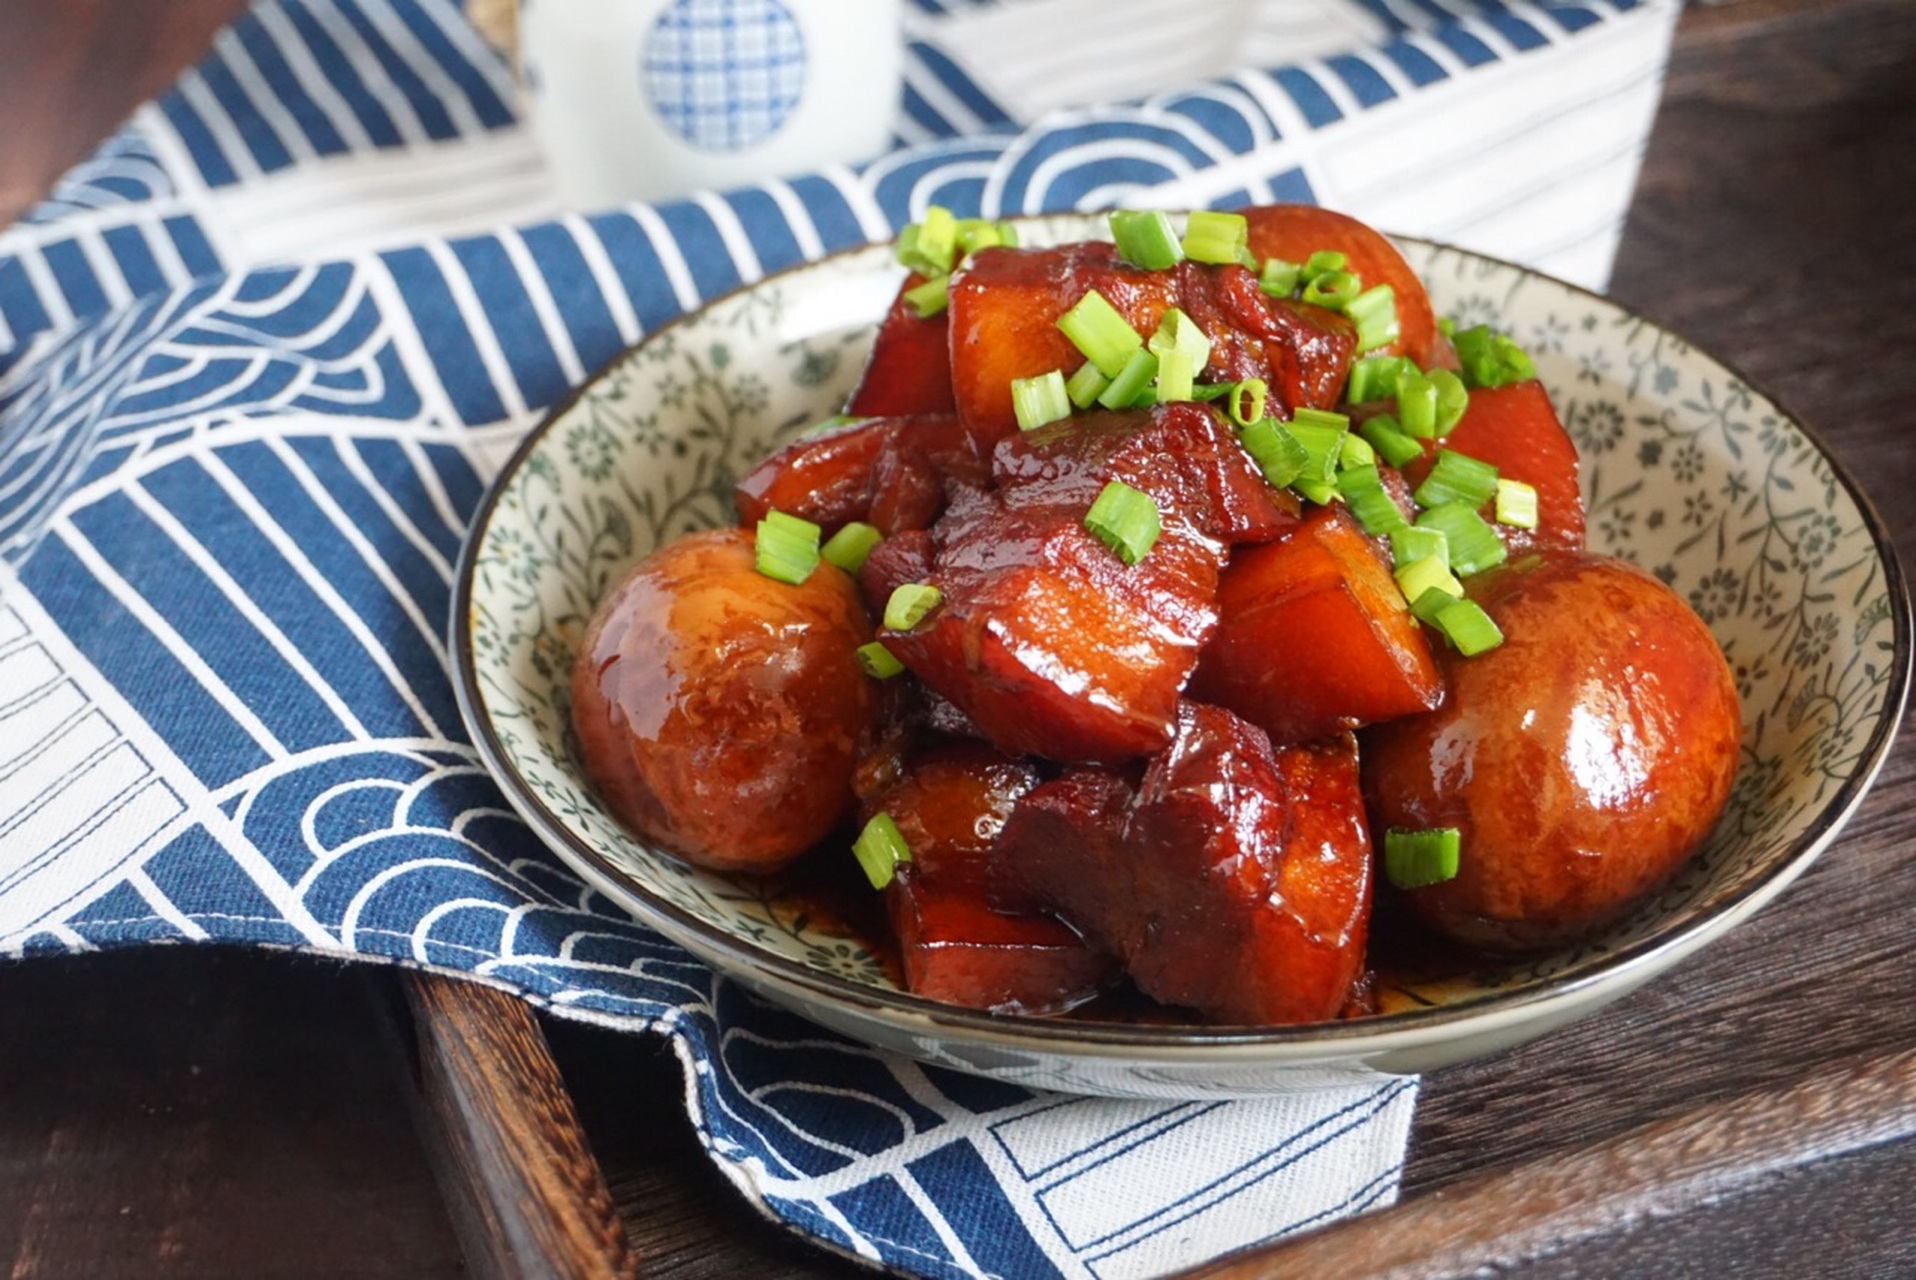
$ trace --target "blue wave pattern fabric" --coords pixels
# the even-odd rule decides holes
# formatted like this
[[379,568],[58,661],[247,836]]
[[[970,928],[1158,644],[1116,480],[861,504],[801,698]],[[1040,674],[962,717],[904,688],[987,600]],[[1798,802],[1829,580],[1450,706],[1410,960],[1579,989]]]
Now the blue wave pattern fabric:
[[[1654,97],[1673,5],[1609,0],[1539,6],[1471,0],[1324,0],[1375,37],[1369,45],[1088,105],[1047,103],[981,74],[975,52],[994,21],[1044,21],[1061,0],[998,4],[919,0],[895,151],[861,169],[801,175],[663,205],[590,213],[549,208],[515,119],[510,71],[453,5],[435,0],[259,0],[193,69],[0,238],[0,954],[22,957],[164,941],[262,945],[430,967],[503,985],[558,1014],[672,1036],[687,1066],[687,1100],[717,1163],[758,1205],[833,1248],[927,1276],[1148,1276],[1394,1199],[1416,1081],[1261,1101],[1168,1103],[1057,1098],[867,1051],[750,998],[583,886],[511,814],[466,741],[451,692],[445,636],[453,568],[468,520],[498,464],[542,411],[628,343],[704,301],[773,270],[892,233],[930,202],[992,215],[1131,202],[1170,206],[1319,198],[1411,232],[1530,236],[1512,256],[1564,261],[1601,283]],[[1391,142],[1398,157],[1489,156],[1499,195],[1425,172],[1409,194],[1345,161]],[[1565,136],[1577,138],[1583,166],[1560,194]],[[1555,85],[1550,111],[1512,111]]]

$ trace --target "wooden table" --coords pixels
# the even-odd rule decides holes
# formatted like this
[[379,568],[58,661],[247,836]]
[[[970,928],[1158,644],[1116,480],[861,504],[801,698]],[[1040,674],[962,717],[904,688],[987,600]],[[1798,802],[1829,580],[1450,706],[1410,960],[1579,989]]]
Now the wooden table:
[[[682,1114],[677,1063],[657,1043],[534,1018],[518,1003],[470,987],[297,957],[170,949],[0,967],[0,1258],[12,1277],[429,1277],[471,1274],[838,1276],[855,1269],[758,1219],[704,1158]],[[1450,1274],[1502,1259],[1526,1274],[1880,1275],[1916,1273],[1916,1069],[1916,839],[1916,735],[1905,734],[1843,838],[1779,903],[1671,976],[1544,1042],[1427,1078],[1398,1207],[1242,1263],[1241,1274]],[[1904,0],[1747,0],[1686,12],[1612,286],[1614,296],[1727,360],[1803,416],[1872,494],[1909,566],[1916,559],[1916,7]],[[199,50],[238,0],[12,0],[0,9],[0,223]]]

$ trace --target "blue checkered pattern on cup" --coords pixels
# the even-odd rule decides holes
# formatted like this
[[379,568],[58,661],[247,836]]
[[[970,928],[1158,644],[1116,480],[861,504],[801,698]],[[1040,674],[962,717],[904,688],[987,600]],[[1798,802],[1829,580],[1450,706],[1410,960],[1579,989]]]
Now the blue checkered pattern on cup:
[[781,0],[677,0],[659,14],[641,54],[646,93],[662,121],[691,146],[713,152],[740,151],[777,134],[798,103],[805,81],[806,51],[799,25]]

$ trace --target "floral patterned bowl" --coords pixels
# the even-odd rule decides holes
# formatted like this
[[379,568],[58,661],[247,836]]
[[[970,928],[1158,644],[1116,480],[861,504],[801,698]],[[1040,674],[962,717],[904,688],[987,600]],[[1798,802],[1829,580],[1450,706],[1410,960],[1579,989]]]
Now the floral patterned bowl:
[[[1530,350],[1581,453],[1592,546],[1637,561],[1685,596],[1722,643],[1744,704],[1743,760],[1728,811],[1704,851],[1647,905],[1588,945],[1515,964],[1483,963],[1388,984],[1377,1016],[1304,1027],[1200,1029],[992,1015],[945,1006],[899,992],[866,945],[829,927],[774,885],[697,870],[634,839],[603,808],[578,768],[568,739],[567,676],[577,642],[601,593],[632,561],[675,534],[732,521],[731,484],[762,455],[842,404],[899,276],[882,245],[771,276],[657,332],[610,364],[535,430],[504,467],[479,511],[461,562],[451,630],[460,700],[477,747],[518,811],[584,879],[727,975],[821,1023],[883,1048],[1028,1085],[1094,1093],[1166,1096],[1267,1093],[1431,1069],[1527,1040],[1618,997],[1679,961],[1773,899],[1833,840],[1883,762],[1903,708],[1912,655],[1907,591],[1881,524],[1858,489],[1801,425],[1718,362],[1604,299],[1508,264],[1428,243],[1404,242],[1440,313],[1504,328]],[[1102,235],[1103,219],[1069,214],[1023,224],[1026,244]]]

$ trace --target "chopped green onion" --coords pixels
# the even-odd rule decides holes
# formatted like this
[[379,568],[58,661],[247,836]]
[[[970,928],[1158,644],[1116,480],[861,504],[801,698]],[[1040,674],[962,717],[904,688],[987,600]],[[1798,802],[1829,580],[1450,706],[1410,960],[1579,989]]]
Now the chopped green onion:
[[1343,252],[1328,250],[1320,250],[1312,253],[1306,260],[1302,268],[1303,275],[1308,278],[1328,273],[1345,272],[1348,266],[1348,256]]
[[1062,371],[1054,369],[1044,374],[1025,378],[1014,378],[1010,384],[1015,417],[1021,430],[1030,430],[1070,416],[1072,404],[1067,392]]
[[1341,312],[1359,292],[1362,283],[1357,276],[1346,271],[1327,271],[1308,278],[1300,295],[1304,302]]
[[1294,411],[1292,419],[1293,425],[1316,426],[1328,428],[1341,432],[1347,430],[1350,424],[1348,415],[1330,410],[1304,406]]
[[1124,367],[1097,396],[1097,403],[1109,409],[1121,409],[1135,407],[1144,401],[1150,391],[1152,380],[1158,376],[1160,362],[1158,357],[1147,349],[1141,347],[1133,353]]
[[904,298],[919,318],[926,319],[946,311],[949,304],[949,274],[941,274],[930,278],[904,291]]
[[1396,388],[1399,421],[1405,434],[1421,439],[1431,439],[1437,436],[1438,389],[1435,383],[1420,371],[1413,367],[1400,373]]
[[1203,360],[1208,359],[1212,343],[1209,337],[1181,308],[1169,307],[1162,314],[1148,344],[1151,349],[1161,355],[1168,351],[1183,351]]
[[1494,621],[1474,600],[1462,599],[1445,606],[1436,613],[1435,626],[1459,653],[1467,657],[1474,656],[1502,644],[1504,636]]
[[1118,479],[1108,481],[1083,517],[1084,527],[1114,551],[1126,565],[1135,565],[1150,551],[1161,531],[1160,515],[1155,501],[1150,495]]
[[1245,426],[1239,433],[1239,442],[1273,488],[1284,488],[1292,484],[1310,462],[1310,456],[1304,445],[1294,437],[1283,424],[1272,418],[1265,418]]
[[1498,523],[1508,526],[1535,530],[1539,520],[1538,493],[1534,486],[1518,480],[1499,478],[1495,498],[1495,518]]
[[1455,828],[1420,830],[1389,828],[1385,832],[1384,847],[1385,875],[1392,885],[1402,889],[1413,889],[1450,880],[1458,874],[1460,859],[1460,831]]
[[979,218],[956,219],[944,206],[928,206],[924,218],[905,227],[894,242],[894,260],[926,280],[905,294],[922,318],[944,311],[947,296],[944,282],[962,257],[974,251],[998,245],[1016,246],[1019,238],[1011,224]]
[[1158,356],[1157,397],[1160,402],[1191,399],[1196,376],[1207,364],[1212,346],[1209,336],[1179,308],[1171,307],[1164,312],[1148,343],[1149,349]]
[[1439,529],[1407,525],[1403,528],[1395,530],[1390,535],[1392,560],[1395,565],[1406,565],[1428,557],[1434,557],[1448,571],[1449,560],[1447,536]]
[[1201,210],[1190,213],[1181,246],[1185,255],[1196,262],[1229,265],[1243,262],[1248,252],[1248,219],[1242,214]]
[[1400,468],[1408,461],[1423,454],[1423,445],[1400,430],[1396,418],[1387,414],[1380,414],[1365,420],[1357,429],[1361,435],[1389,465]]
[[1339,455],[1337,464],[1340,470],[1356,467],[1375,466],[1377,459],[1376,449],[1359,435],[1347,431],[1339,440]]
[[1264,416],[1268,387],[1262,378],[1250,377],[1233,384],[1226,397],[1226,407],[1231,420],[1241,427],[1261,420]]
[[1409,528],[1409,522],[1384,488],[1377,467],[1372,465],[1347,467],[1338,474],[1336,484],[1348,507],[1367,535],[1375,537],[1387,535],[1397,530]]
[[816,523],[773,509],[756,524],[754,544],[755,569],[762,575],[793,585],[802,584],[816,567],[820,558],[819,540],[821,529]]
[[1394,571],[1394,576],[1406,600],[1412,602],[1413,611],[1421,608],[1425,594],[1435,591],[1452,600],[1462,597],[1463,587],[1442,557],[1432,555],[1405,562],[1400,562]]
[[1302,274],[1302,268],[1299,264],[1278,258],[1271,258],[1264,261],[1259,273],[1259,285],[1262,292],[1273,297],[1288,297],[1296,293]]
[[1456,602],[1460,597],[1442,586],[1432,586],[1424,590],[1414,599],[1410,601],[1410,611],[1418,621],[1434,628],[1437,624],[1437,618],[1443,609]]
[[942,264],[942,269],[948,272],[955,260],[957,245],[957,220],[948,208],[935,204],[927,207],[922,223],[918,249],[929,258]]
[[1293,479],[1290,487],[1312,501],[1327,505],[1335,495],[1335,474],[1344,428],[1306,420],[1301,410],[1288,425],[1289,432],[1305,449],[1307,460],[1299,475]]
[[1441,529],[1447,537],[1451,570],[1460,577],[1466,577],[1504,562],[1507,549],[1492,527],[1482,519],[1475,508],[1463,502],[1449,502],[1432,507],[1418,515],[1414,523],[1422,527]]
[[1345,431],[1343,427],[1304,420],[1301,414],[1287,424],[1288,431],[1305,447],[1310,460],[1307,464],[1307,470],[1312,477],[1328,481],[1333,478],[1343,436]]
[[1328,506],[1340,498],[1335,483],[1310,477],[1300,477],[1292,482],[1290,487],[1293,492],[1306,499],[1321,506]]
[[1345,398],[1353,404],[1388,399],[1396,395],[1398,379],[1404,371],[1416,372],[1416,365],[1405,356],[1366,356],[1355,361],[1352,365]]
[[1433,369],[1425,375],[1437,390],[1435,433],[1438,438],[1446,437],[1461,419],[1468,406],[1468,390],[1456,373],[1447,369]]
[[882,890],[892,881],[898,865],[912,861],[909,847],[895,822],[887,813],[879,812],[868,821],[852,844],[852,851],[874,889]]
[[916,273],[930,275],[944,274],[937,269],[936,264],[929,261],[919,253],[919,243],[923,229],[919,223],[910,223],[902,229],[894,243],[893,253],[896,263]]
[[1364,290],[1349,300],[1344,312],[1357,328],[1357,353],[1363,354],[1394,341],[1401,335],[1393,287],[1387,284],[1380,284]]
[[1167,214],[1161,211],[1123,210],[1112,212],[1107,218],[1119,255],[1124,261],[1146,269],[1156,270],[1170,268],[1184,259],[1184,252]]
[[943,206],[933,205],[927,208],[923,219],[906,227],[897,240],[894,253],[900,264],[926,277],[940,276],[950,273],[957,255],[957,223],[950,211]]
[[825,560],[846,572],[855,575],[860,572],[871,550],[881,541],[883,536],[878,529],[866,522],[852,521],[840,527],[824,544],[820,553]]
[[874,640],[858,647],[855,651],[855,657],[865,674],[874,679],[891,679],[904,672],[906,668],[881,642]]
[[906,583],[894,588],[885,606],[882,620],[884,628],[895,631],[908,631],[914,628],[924,617],[942,602],[942,594],[937,587],[921,583]]
[[1143,344],[1143,339],[1117,309],[1097,289],[1090,289],[1055,322],[1083,355],[1108,377],[1116,377],[1123,369],[1131,354]]
[[1479,508],[1496,496],[1499,482],[1498,470],[1494,465],[1447,448],[1438,448],[1430,471],[1413,495],[1420,505],[1429,508],[1452,502],[1460,502],[1474,509]]
[[961,253],[967,254],[986,248],[1000,246],[1015,247],[1018,243],[1015,229],[1010,224],[981,218],[967,218],[958,220],[956,231],[956,240]]
[[1454,330],[1450,336],[1459,360],[1463,381],[1470,387],[1493,388],[1534,378],[1537,372],[1528,354],[1506,335],[1495,333],[1484,324],[1467,329]]
[[1111,380],[1102,373],[1095,364],[1088,360],[1066,381],[1067,396],[1076,408],[1087,409],[1094,403],[1110,384]]

